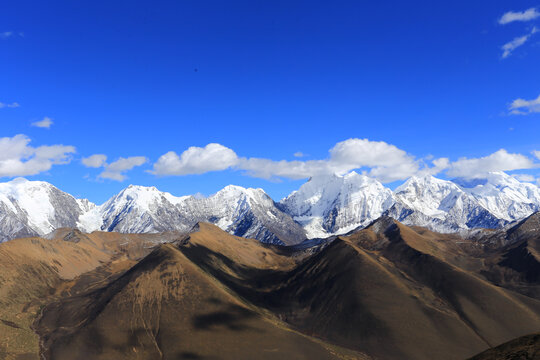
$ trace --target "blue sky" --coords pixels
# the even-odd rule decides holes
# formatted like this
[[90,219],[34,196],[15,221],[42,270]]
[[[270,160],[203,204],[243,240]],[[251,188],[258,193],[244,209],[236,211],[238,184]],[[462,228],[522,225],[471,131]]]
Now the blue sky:
[[[361,2],[355,1],[112,1],[28,1],[4,2],[0,16],[0,182],[22,175],[29,179],[49,181],[64,191],[100,203],[129,184],[152,185],[176,195],[195,193],[211,194],[229,183],[263,188],[276,200],[300,186],[308,176],[330,171],[362,170],[393,187],[409,175],[431,173],[443,178],[458,176],[477,177],[486,171],[503,170],[534,182],[539,176],[540,118],[540,3],[525,1],[456,1],[452,2],[414,1]],[[107,156],[86,159],[95,153]]]

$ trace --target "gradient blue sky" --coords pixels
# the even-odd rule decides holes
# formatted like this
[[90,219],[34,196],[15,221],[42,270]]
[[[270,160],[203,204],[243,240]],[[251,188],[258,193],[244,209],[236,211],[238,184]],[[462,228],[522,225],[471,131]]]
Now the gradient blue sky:
[[[389,1],[383,2],[331,1],[3,1],[0,18],[0,139],[25,134],[32,147],[61,144],[75,147],[76,151],[61,163],[25,178],[48,181],[65,191],[100,203],[129,184],[152,185],[176,195],[195,193],[210,194],[229,184],[264,188],[276,200],[303,184],[302,175],[265,179],[247,175],[245,168],[234,166],[227,170],[179,176],[157,176],[148,172],[162,155],[172,150],[179,155],[191,146],[203,147],[215,142],[233,150],[240,157],[303,161],[329,158],[329,150],[340,142],[354,138],[382,141],[406,152],[408,158],[423,166],[432,167],[431,159],[448,158],[451,164],[461,158],[485,158],[501,149],[531,164],[510,172],[540,176],[533,151],[540,150],[540,97],[540,55],[540,17],[500,24],[501,17],[509,11],[522,12],[540,5],[530,1]],[[80,160],[94,154],[106,154],[109,164],[121,157],[144,156],[149,161],[124,173],[128,178],[122,181],[99,177],[103,169],[85,167]],[[0,161],[31,161],[32,154],[24,153],[0,156]],[[526,37],[522,44],[503,57],[503,45]],[[50,128],[31,126],[46,117],[53,120]],[[0,181],[8,181],[17,173],[0,171]],[[487,159],[490,171],[497,168],[497,156]],[[524,99],[524,107],[510,108],[515,99]],[[443,171],[435,176],[451,177]],[[300,151],[305,157],[293,156]]]

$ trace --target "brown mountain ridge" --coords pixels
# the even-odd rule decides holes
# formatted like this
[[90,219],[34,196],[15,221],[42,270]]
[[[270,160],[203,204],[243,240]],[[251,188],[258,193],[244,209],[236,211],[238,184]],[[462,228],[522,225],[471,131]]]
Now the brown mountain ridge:
[[525,222],[505,236],[516,238],[497,248],[482,246],[481,241],[434,233],[422,228],[407,227],[389,218],[381,218],[367,228],[346,236],[338,237],[316,252],[264,245],[254,240],[231,236],[213,225],[202,223],[189,234],[130,235],[98,232],[87,234],[69,230],[57,234],[55,239],[17,239],[0,245],[0,357],[11,359],[65,359],[385,359],[464,359],[517,337],[540,331],[540,302],[537,291],[538,280],[535,276],[540,232],[530,231],[530,223]]

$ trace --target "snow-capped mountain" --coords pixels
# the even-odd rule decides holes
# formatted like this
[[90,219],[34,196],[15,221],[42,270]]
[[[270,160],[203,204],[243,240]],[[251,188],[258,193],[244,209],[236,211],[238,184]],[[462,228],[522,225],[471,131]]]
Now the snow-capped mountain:
[[346,175],[319,176],[311,179],[277,204],[261,189],[244,188],[230,185],[210,197],[190,196],[177,197],[152,187],[129,186],[100,206],[83,199],[77,199],[46,182],[30,181],[20,178],[0,184],[0,242],[17,237],[43,235],[61,227],[75,227],[86,232],[97,230],[135,233],[190,230],[197,222],[204,221],[212,223],[234,235],[255,238],[263,242],[278,244],[296,244],[307,238],[321,238],[345,233],[368,225],[382,215],[388,215],[406,224],[424,226],[438,232],[452,232],[477,228],[498,228],[527,217],[540,209],[540,188],[530,183],[523,183],[504,173],[491,173],[482,179],[455,179],[451,181],[438,179],[432,176],[412,177],[393,191],[385,187],[377,180],[352,172]]
[[442,180],[429,175],[421,177],[414,176],[394,190],[395,202],[386,214],[405,224],[423,226],[441,232],[454,232],[459,230],[479,227],[496,228],[504,225],[506,221],[497,217],[486,208],[481,205],[477,199],[455,183],[451,181]]
[[0,242],[23,236],[42,236],[61,227],[75,227],[86,232],[98,230],[137,233],[171,231],[188,231],[199,221],[211,222],[234,235],[255,238],[263,242],[278,244],[293,244],[301,242],[306,238],[304,230],[288,215],[279,210],[271,198],[261,189],[247,189],[236,186],[228,186],[217,193],[207,198],[188,196],[176,197],[168,193],[159,191],[155,187],[129,186],[100,206],[94,204],[85,199],[76,199],[70,195],[61,191],[49,183],[18,178],[12,181],[0,184]]
[[168,193],[159,191],[154,187],[147,187],[131,185],[101,205],[92,212],[100,214],[95,217],[103,219],[102,225],[97,229],[108,231],[113,231],[125,233],[137,233],[171,231],[185,231],[189,230],[189,222],[183,221],[183,217],[179,210],[175,205],[184,198],[176,197]]
[[261,189],[246,188],[230,185],[208,198],[202,198],[188,197],[177,205],[183,214],[190,214],[199,221],[205,221],[213,223],[232,234],[243,237],[254,238],[267,243],[292,245],[298,243],[306,239],[305,230],[287,214],[280,210],[269,196]]
[[495,172],[488,174],[484,179],[476,179],[473,181],[467,181],[463,179],[455,179],[454,182],[458,184],[463,190],[475,198],[479,204],[496,217],[509,222],[525,218],[535,212],[540,210],[540,188],[534,184],[522,182],[507,174],[502,172]]
[[337,175],[316,177],[311,179],[294,192],[280,202],[280,208],[291,216],[304,227],[309,238],[326,237],[335,234],[341,234],[359,227],[365,226],[379,217],[394,204],[393,192],[376,180],[354,172],[342,176]]
[[392,192],[377,181],[368,177],[352,172],[343,176],[337,175],[313,178],[280,202],[279,207],[289,214],[304,227],[309,238],[324,237],[346,233],[354,229],[363,227],[384,214],[392,217],[406,224],[423,226],[439,232],[452,232],[477,228],[499,228],[513,221],[524,218],[540,210],[540,188],[530,183],[522,183],[506,173],[490,173],[483,179],[466,180],[456,179],[451,181],[439,179],[432,176],[412,177]]
[[97,209],[101,215],[103,222],[102,229],[107,231],[130,232],[156,232],[176,230],[181,231],[187,231],[200,221],[213,223],[232,234],[239,236],[255,238],[263,242],[278,244],[292,244],[300,242],[305,239],[304,230],[288,215],[279,210],[271,198],[261,189],[248,189],[232,185],[226,187],[212,196],[205,198],[190,196],[177,197],[165,192],[161,192],[154,187],[131,186],[125,189]]
[[17,237],[28,236],[44,235],[60,227],[79,227],[78,221],[80,216],[90,210],[94,205],[86,200],[78,200],[66,193],[61,191],[49,183],[40,181],[29,181],[23,178],[17,178],[9,182],[0,183],[0,242]]

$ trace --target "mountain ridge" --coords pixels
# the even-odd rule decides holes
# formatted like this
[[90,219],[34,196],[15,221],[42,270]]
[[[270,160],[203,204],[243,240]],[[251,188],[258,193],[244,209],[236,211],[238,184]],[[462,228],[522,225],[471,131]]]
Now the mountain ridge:
[[[48,239],[35,238],[19,239],[0,244],[4,260],[0,265],[0,358],[35,358],[39,350],[40,358],[131,359],[162,358],[236,358],[353,359],[425,359],[458,360],[472,356],[492,346],[538,330],[540,323],[540,302],[534,293],[528,294],[520,286],[536,288],[535,263],[518,261],[540,248],[537,214],[498,235],[518,241],[496,250],[475,251],[476,240],[461,239],[455,234],[438,234],[423,228],[406,226],[389,217],[381,217],[362,230],[336,237],[312,253],[292,247],[277,246],[229,234],[212,224],[199,221],[188,233],[155,234],[124,234],[116,232],[96,232],[86,234],[70,229],[59,229]],[[508,255],[524,266],[504,262]],[[518,251],[525,246],[529,253]]]
[[478,228],[502,228],[514,222],[521,220],[540,209],[540,188],[530,183],[523,183],[504,173],[490,173],[485,178],[472,181],[463,179],[443,180],[430,175],[410,178],[393,191],[374,179],[353,171],[345,175],[334,175],[314,177],[279,202],[275,202],[263,190],[230,185],[207,197],[190,195],[178,197],[153,187],[130,185],[99,206],[85,199],[77,199],[46,182],[18,178],[0,185],[0,242],[23,236],[43,236],[60,227],[74,227],[86,232],[101,230],[129,233],[153,233],[165,231],[187,231],[199,221],[209,222],[234,235],[255,238],[263,242],[281,245],[295,245],[306,239],[321,238],[343,234],[367,226],[382,215],[390,216],[407,225],[423,226],[435,231],[448,233],[467,231]]

